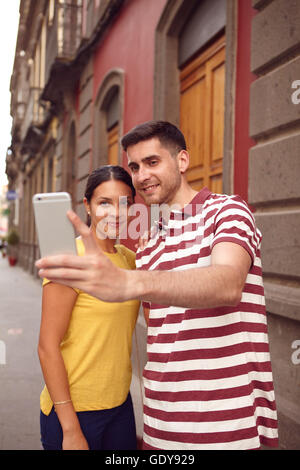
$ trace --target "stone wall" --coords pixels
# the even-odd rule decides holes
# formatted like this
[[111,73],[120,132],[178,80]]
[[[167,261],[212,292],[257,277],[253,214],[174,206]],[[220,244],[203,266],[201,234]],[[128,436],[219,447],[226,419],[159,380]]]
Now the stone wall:
[[250,95],[250,135],[256,142],[249,155],[249,202],[255,209],[256,220],[263,235],[262,255],[272,363],[279,420],[279,431],[280,447],[284,449],[300,449],[300,359],[300,352],[295,354],[295,345],[300,343],[300,188],[299,180],[300,170],[300,103],[293,102],[292,96],[295,90],[292,86],[295,81],[300,79],[300,3],[296,0],[252,0],[252,6],[258,10],[252,22],[251,57],[251,71],[258,77],[252,84]]

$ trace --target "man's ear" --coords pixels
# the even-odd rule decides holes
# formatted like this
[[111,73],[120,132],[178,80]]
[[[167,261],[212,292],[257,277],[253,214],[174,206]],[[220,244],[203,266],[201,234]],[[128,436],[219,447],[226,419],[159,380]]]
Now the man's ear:
[[188,152],[185,150],[181,150],[177,155],[178,166],[179,166],[180,173],[184,174],[187,170],[189,166],[190,157]]

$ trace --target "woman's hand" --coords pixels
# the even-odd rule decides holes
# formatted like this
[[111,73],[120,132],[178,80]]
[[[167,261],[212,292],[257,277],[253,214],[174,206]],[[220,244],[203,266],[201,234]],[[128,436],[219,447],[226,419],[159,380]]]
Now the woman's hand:
[[150,237],[150,233],[149,231],[145,231],[143,235],[139,238],[138,242],[135,246],[136,249],[144,250],[144,247],[145,249],[147,245]]
[[86,439],[83,434],[81,430],[72,431],[73,431],[64,432],[63,437],[63,441],[62,446],[63,450],[89,450],[89,447]]

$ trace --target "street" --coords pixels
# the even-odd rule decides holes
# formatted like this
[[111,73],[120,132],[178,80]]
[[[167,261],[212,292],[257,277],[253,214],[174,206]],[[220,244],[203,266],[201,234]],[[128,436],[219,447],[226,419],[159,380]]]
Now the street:
[[43,381],[37,353],[37,346],[40,321],[41,299],[41,282],[18,266],[10,267],[7,258],[0,257],[0,263],[0,407],[0,450],[41,450],[39,427],[39,396],[43,385]]

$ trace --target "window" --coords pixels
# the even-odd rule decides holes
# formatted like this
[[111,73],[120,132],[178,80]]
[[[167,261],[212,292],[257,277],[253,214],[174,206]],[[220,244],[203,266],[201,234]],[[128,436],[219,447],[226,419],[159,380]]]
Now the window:
[[48,18],[48,25],[51,26],[52,26],[54,20],[55,12],[55,0],[51,0],[49,1]]

